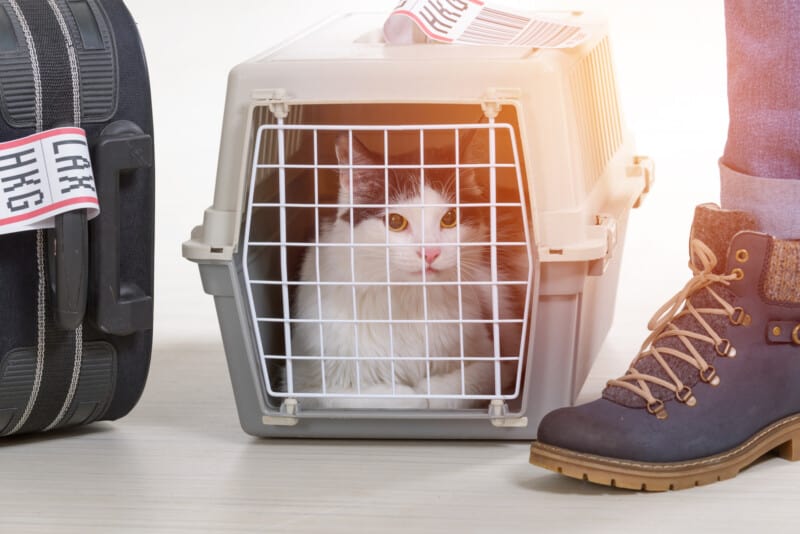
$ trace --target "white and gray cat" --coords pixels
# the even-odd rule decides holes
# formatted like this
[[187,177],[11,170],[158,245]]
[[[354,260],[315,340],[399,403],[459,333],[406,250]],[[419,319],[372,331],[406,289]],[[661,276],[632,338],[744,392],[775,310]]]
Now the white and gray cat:
[[[309,283],[298,286],[293,303],[293,317],[307,321],[293,324],[292,347],[293,355],[324,356],[324,371],[319,359],[292,359],[293,384],[295,392],[321,392],[324,379],[326,393],[352,396],[302,399],[304,408],[371,408],[444,409],[473,407],[481,403],[457,398],[433,398],[429,395],[485,395],[495,392],[495,363],[490,361],[459,361],[462,349],[465,357],[493,357],[494,345],[487,320],[492,318],[491,285],[435,284],[459,280],[459,264],[461,281],[491,281],[488,246],[468,244],[488,242],[487,208],[469,207],[470,203],[486,202],[486,193],[479,185],[473,169],[462,169],[459,178],[461,210],[454,209],[456,198],[455,169],[426,169],[423,186],[417,169],[354,169],[344,168],[339,173],[339,205],[386,205],[387,191],[390,208],[372,207],[339,208],[336,219],[319,228],[320,247],[308,247],[301,266],[300,280]],[[348,136],[339,136],[335,146],[339,165],[383,165],[384,158],[371,152],[354,136],[350,155]],[[518,355],[521,327],[517,324],[502,326],[503,354]],[[506,287],[500,286],[501,317],[521,317],[521,304]],[[419,164],[419,153],[395,157],[392,163]],[[516,376],[516,367],[502,365],[505,386]],[[425,150],[426,163],[447,157],[433,149]],[[468,164],[473,157],[468,147],[463,158]],[[411,283],[387,287],[386,281]],[[352,286],[353,276],[356,282],[373,284]],[[376,246],[351,247],[351,243]]]

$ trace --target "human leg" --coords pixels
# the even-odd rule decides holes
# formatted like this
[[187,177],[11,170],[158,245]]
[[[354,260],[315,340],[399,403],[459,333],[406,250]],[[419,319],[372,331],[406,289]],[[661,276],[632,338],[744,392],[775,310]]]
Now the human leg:
[[545,416],[531,450],[531,463],[574,477],[618,487],[648,490],[680,489],[730,478],[771,449],[788,459],[800,460],[800,340],[800,95],[800,49],[794,41],[800,30],[800,6],[789,0],[770,2],[726,1],[729,61],[729,137],[721,161],[721,209],[709,204],[698,206],[691,232],[692,279],[650,320],[651,333],[625,375],[608,383],[601,399],[581,406],[559,409]]
[[723,208],[745,210],[755,215],[762,230],[777,237],[800,237],[800,210],[786,206],[800,206],[800,45],[800,3],[793,0],[779,0],[767,2],[755,2],[730,0],[725,3],[727,42],[729,125],[727,142],[720,162],[721,176],[721,204]]

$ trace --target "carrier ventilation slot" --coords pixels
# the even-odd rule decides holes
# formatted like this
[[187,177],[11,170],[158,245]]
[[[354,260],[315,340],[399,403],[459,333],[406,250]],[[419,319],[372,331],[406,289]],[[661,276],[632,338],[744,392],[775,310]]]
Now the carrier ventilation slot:
[[590,191],[598,180],[606,166],[623,142],[620,114],[616,93],[616,85],[612,65],[608,38],[603,38],[590,54],[582,59],[571,72],[570,79],[573,100],[575,104],[583,163],[586,190]]
[[[324,125],[290,124],[265,120],[255,133],[251,179],[246,214],[242,263],[251,321],[267,393],[278,399],[299,399],[301,416],[303,407],[488,408],[491,401],[519,398],[531,303],[533,267],[529,216],[513,125],[503,123],[414,125]],[[410,301],[419,305],[412,314],[402,303]],[[343,347],[343,340],[355,340],[352,347]]]

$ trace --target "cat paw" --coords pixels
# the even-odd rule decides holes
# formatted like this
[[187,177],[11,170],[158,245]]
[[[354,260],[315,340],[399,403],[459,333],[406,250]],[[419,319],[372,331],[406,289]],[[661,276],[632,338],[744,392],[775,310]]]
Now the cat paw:
[[[411,387],[397,384],[393,393],[390,385],[380,384],[362,388],[360,397],[327,397],[323,402],[324,407],[332,409],[377,410],[423,410],[428,409],[428,400],[419,396]],[[370,395],[388,395],[381,397],[374,397]]]
[[433,398],[428,400],[428,408],[431,410],[453,410],[473,408],[478,407],[481,401],[477,401],[469,399],[445,398]]

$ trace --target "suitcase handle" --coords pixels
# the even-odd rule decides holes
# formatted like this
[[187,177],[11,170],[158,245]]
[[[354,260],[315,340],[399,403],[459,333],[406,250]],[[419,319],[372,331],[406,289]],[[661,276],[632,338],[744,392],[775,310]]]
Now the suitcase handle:
[[58,328],[66,330],[75,330],[82,322],[86,311],[88,283],[88,226],[86,210],[80,210],[55,216],[55,228],[49,232],[50,268],[51,291],[53,302],[54,321]]
[[[53,316],[56,327],[63,330],[75,330],[83,321],[86,312],[89,274],[88,223],[86,210],[78,210],[57,215],[54,219],[54,228],[47,232],[49,256],[49,271]],[[64,122],[56,126],[71,127],[72,122]]]
[[126,236],[120,234],[120,180],[123,175],[132,180],[151,173],[136,173],[140,169],[153,168],[153,146],[152,137],[146,134],[135,124],[129,121],[116,121],[103,129],[95,146],[93,157],[96,185],[102,213],[92,221],[93,245],[91,249],[91,286],[93,306],[90,313],[93,322],[101,331],[114,335],[127,335],[140,331],[152,329],[153,313],[153,299],[136,282],[120,279],[120,246]]

